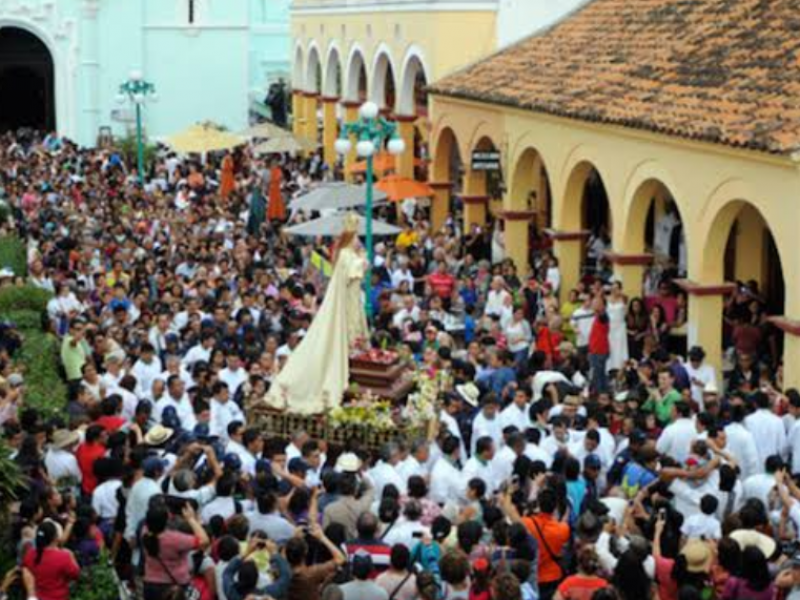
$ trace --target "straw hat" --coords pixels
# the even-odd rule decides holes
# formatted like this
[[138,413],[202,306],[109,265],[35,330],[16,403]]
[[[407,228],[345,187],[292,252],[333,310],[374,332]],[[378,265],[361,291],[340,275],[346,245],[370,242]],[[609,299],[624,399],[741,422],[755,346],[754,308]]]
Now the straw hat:
[[753,530],[740,529],[731,533],[730,537],[737,542],[742,550],[749,546],[753,546],[759,549],[768,560],[773,555],[776,549],[776,542],[771,538],[757,531]]
[[76,431],[72,431],[64,429],[60,429],[53,433],[52,445],[56,448],[60,449],[64,449],[77,444],[80,440],[80,434]]
[[478,406],[480,395],[480,390],[474,383],[468,383],[456,386],[456,391],[463,400],[474,407]]
[[159,446],[163,444],[171,438],[174,432],[174,430],[159,424],[157,424],[148,431],[144,438],[144,444],[150,446]]
[[685,557],[687,564],[687,571],[691,573],[704,573],[709,571],[713,556],[709,547],[706,542],[698,539],[693,539],[688,541],[680,553]]

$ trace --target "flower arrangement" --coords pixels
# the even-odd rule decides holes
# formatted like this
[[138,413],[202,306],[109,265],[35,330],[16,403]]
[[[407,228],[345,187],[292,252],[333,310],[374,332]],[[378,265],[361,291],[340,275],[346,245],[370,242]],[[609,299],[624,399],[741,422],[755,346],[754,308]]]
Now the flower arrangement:
[[355,361],[381,365],[392,365],[398,362],[399,357],[398,353],[390,350],[375,348],[374,348],[358,353],[351,358]]
[[388,431],[396,427],[391,401],[377,399],[373,394],[366,392],[356,397],[351,403],[335,408],[328,413],[328,426],[338,427],[353,426],[368,427],[376,431]]

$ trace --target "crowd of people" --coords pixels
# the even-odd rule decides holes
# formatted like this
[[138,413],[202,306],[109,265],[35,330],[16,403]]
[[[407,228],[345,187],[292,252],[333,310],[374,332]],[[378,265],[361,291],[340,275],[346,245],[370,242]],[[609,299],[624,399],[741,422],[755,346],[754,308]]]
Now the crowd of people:
[[502,232],[485,226],[462,231],[457,215],[432,232],[424,199],[381,209],[403,232],[378,244],[372,271],[373,337],[383,345],[404,350],[422,371],[445,372],[454,385],[441,393],[438,423],[427,438],[394,440],[373,453],[353,442],[337,448],[300,430],[283,440],[253,426],[250,416],[312,321],[325,290],[325,271],[315,257],[335,257],[332,240],[287,238],[284,225],[313,215],[271,219],[267,204],[303,193],[336,175],[318,157],[259,159],[246,146],[224,156],[180,157],[162,148],[140,186],[138,174],[112,149],[80,149],[66,139],[26,132],[0,138],[0,185],[12,216],[2,229],[28,243],[28,273],[25,279],[0,271],[1,286],[31,285],[52,292],[44,325],[60,342],[60,361],[69,396],[54,418],[26,405],[25,368],[13,343],[0,354],[0,425],[3,441],[27,481],[11,518],[16,568],[7,576],[3,590],[40,600],[66,600],[84,568],[109,560],[121,583],[120,594],[147,600],[532,600],[747,599],[800,598],[800,486],[800,393],[783,387],[776,337],[763,318],[763,301],[754,282],[742,283],[726,305],[726,370],[718,372],[701,347],[686,347],[686,299],[666,276],[646,298],[625,298],[620,282],[597,271],[565,291],[557,258],[543,245],[536,245],[528,274],[503,257]]

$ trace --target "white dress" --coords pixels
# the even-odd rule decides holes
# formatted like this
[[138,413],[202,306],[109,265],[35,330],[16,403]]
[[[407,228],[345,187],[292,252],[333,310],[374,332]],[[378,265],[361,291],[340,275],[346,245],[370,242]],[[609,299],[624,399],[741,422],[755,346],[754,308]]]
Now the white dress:
[[360,342],[368,340],[369,332],[362,298],[361,283],[366,272],[367,260],[351,248],[344,248],[340,252],[324,299],[305,336],[289,357],[287,363],[275,378],[264,400],[270,407],[296,414],[306,415],[323,413],[341,405],[342,396],[349,383],[349,351]]
[[610,353],[607,365],[607,370],[618,370],[622,368],[629,357],[626,318],[626,304],[624,301],[618,302],[609,301],[607,305],[607,313],[609,317],[609,333]]

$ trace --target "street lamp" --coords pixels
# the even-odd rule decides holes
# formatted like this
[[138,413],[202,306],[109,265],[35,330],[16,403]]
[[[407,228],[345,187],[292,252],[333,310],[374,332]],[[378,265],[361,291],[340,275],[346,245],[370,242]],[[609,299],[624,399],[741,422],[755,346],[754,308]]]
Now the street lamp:
[[369,264],[365,279],[366,293],[366,312],[371,322],[373,316],[371,275],[374,263],[373,224],[374,172],[373,163],[375,153],[386,144],[389,152],[394,155],[402,154],[405,150],[405,142],[398,136],[397,125],[379,116],[379,107],[374,102],[365,102],[359,110],[359,119],[352,123],[346,123],[342,126],[339,139],[335,143],[335,151],[343,156],[351,152],[352,146],[349,137],[353,136],[357,139],[356,152],[359,157],[366,159],[366,242]]
[[144,80],[141,71],[134,70],[129,73],[129,79],[121,85],[117,97],[117,102],[121,104],[128,100],[134,104],[136,112],[137,138],[137,163],[138,177],[140,185],[144,187],[144,152],[142,122],[142,107],[149,97],[151,101],[156,102],[157,98],[154,85]]

